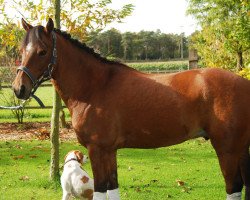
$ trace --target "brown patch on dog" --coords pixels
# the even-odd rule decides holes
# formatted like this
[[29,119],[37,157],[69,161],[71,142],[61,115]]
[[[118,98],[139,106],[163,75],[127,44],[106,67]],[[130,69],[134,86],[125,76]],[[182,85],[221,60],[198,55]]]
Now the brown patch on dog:
[[88,182],[89,180],[89,178],[85,176],[84,175],[81,179],[84,184]]
[[92,200],[93,198],[93,190],[91,189],[87,189],[87,191],[86,189],[82,195],[82,197],[87,198],[85,199]]

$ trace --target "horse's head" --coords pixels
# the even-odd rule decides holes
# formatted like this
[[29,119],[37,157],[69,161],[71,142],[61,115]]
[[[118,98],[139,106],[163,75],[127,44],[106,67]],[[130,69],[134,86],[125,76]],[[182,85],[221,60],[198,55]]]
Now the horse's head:
[[12,85],[14,91],[17,97],[21,99],[28,99],[30,96],[37,88],[42,82],[51,78],[52,67],[55,63],[56,58],[55,45],[55,34],[53,31],[54,27],[53,20],[50,18],[48,22],[46,26],[47,27],[39,26],[34,27],[26,22],[26,21],[22,19],[22,25],[26,32],[21,48],[22,57],[21,66],[17,70],[17,74],[15,79]]

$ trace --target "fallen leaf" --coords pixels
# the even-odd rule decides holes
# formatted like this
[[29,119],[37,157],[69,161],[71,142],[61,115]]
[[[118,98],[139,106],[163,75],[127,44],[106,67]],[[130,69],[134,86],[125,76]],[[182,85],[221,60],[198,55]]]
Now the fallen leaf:
[[182,187],[184,188],[180,191],[187,193],[189,193],[190,189],[187,187]]
[[37,158],[39,156],[35,155],[31,155],[28,157],[33,158]]
[[15,148],[20,149],[24,149],[18,144],[14,146]]
[[130,165],[128,168],[128,171],[134,170],[133,169]]
[[34,135],[40,140],[45,140],[50,138],[50,132],[44,127],[41,128],[34,132]]
[[184,186],[185,182],[181,180],[176,180],[176,181],[179,187],[180,186]]
[[15,160],[19,159],[23,159],[25,157],[22,155],[17,155],[19,156],[14,156],[13,159]]
[[19,178],[19,180],[24,181],[28,181],[29,179],[29,177],[27,176],[23,176]]

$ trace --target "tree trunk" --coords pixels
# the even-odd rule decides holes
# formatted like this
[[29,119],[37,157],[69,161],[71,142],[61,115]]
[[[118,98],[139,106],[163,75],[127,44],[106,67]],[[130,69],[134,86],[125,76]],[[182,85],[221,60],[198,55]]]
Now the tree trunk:
[[[54,181],[58,181],[60,176],[59,173],[59,115],[61,107],[61,100],[58,94],[54,88],[53,101],[53,107],[51,121],[51,156],[50,175],[50,179]],[[54,1],[55,17],[55,27],[59,29],[60,29],[60,0],[56,0]]]
[[243,59],[243,54],[240,50],[238,53],[237,51],[237,70],[240,71],[244,68]]
[[68,128],[68,126],[65,119],[65,113],[63,109],[60,109],[60,118],[61,124],[61,128]]

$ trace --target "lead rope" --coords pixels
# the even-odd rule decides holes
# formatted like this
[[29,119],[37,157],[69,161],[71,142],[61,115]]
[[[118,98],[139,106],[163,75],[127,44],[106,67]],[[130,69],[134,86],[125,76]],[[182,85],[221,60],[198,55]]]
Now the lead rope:
[[[1,106],[0,104],[0,109],[4,109],[15,110],[22,109],[24,108],[26,103],[30,100],[30,98],[27,100],[23,100],[20,105],[14,106]],[[31,94],[31,97],[35,99],[41,108],[45,108],[45,106],[41,100],[40,99],[40,98],[33,94]]]
[[16,106],[0,106],[1,109],[5,109],[14,110],[23,109],[27,101],[28,100],[23,100],[20,105]]

